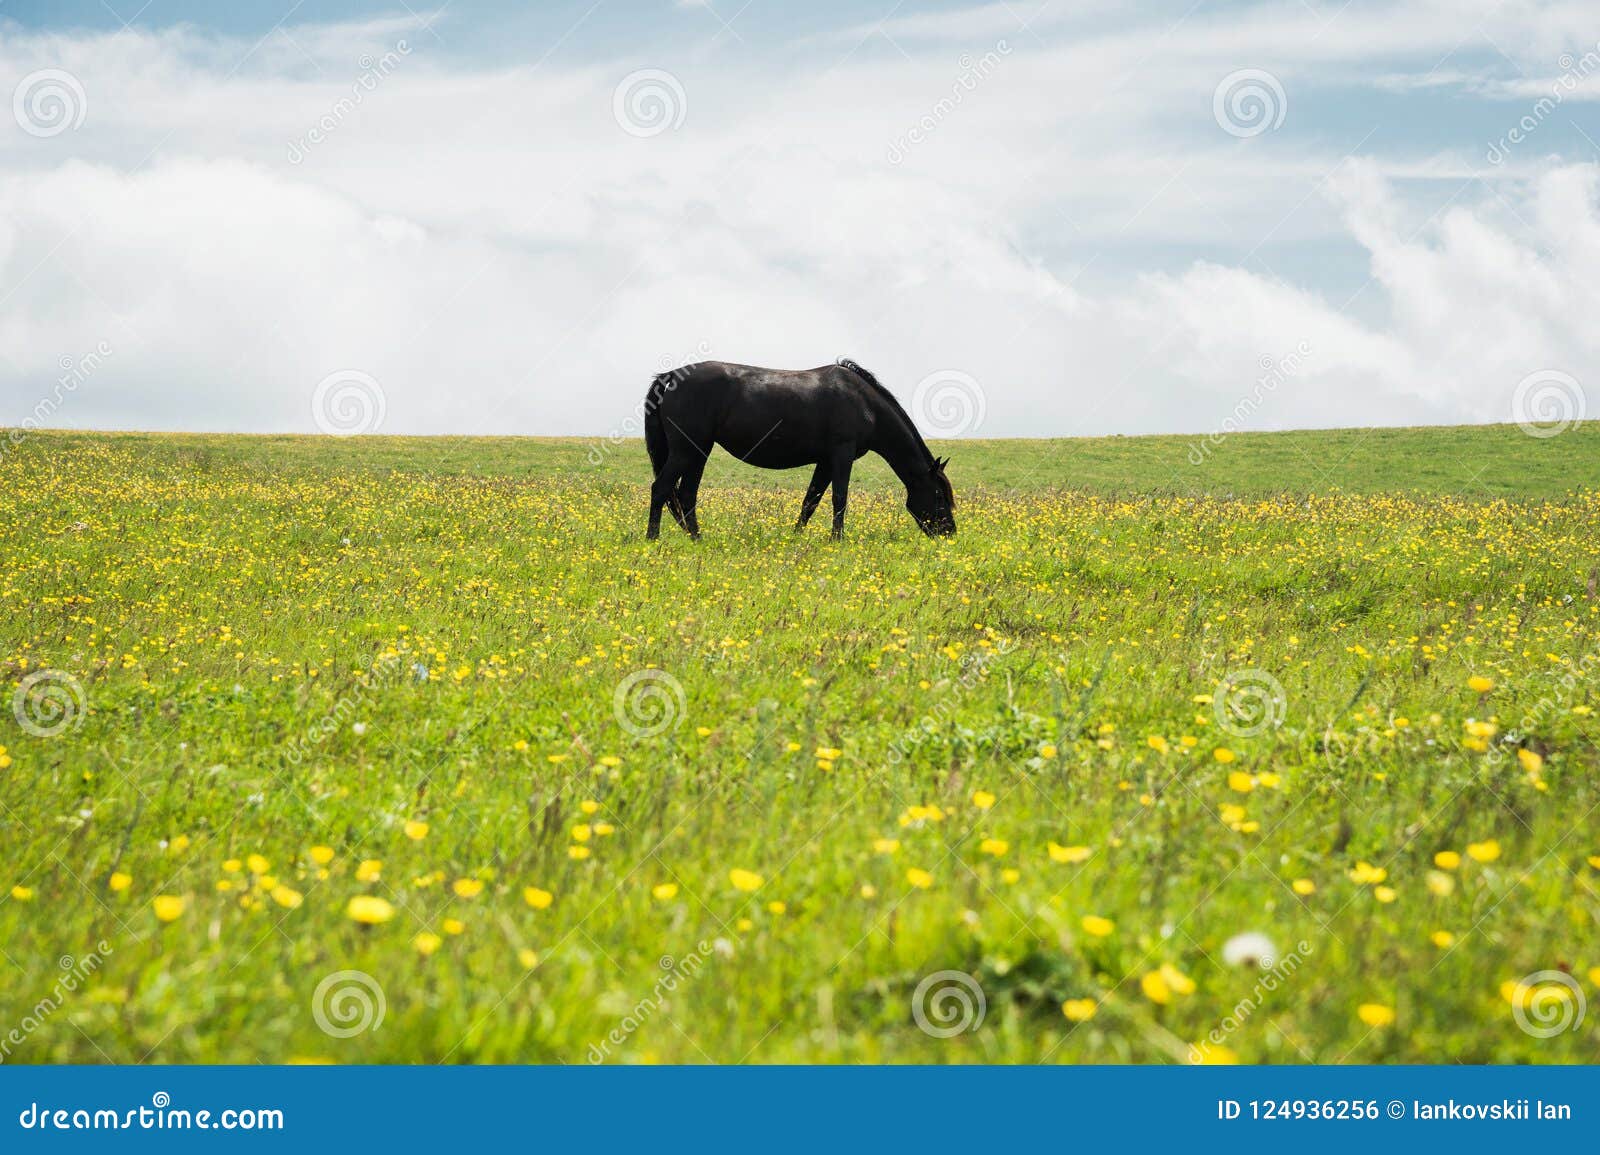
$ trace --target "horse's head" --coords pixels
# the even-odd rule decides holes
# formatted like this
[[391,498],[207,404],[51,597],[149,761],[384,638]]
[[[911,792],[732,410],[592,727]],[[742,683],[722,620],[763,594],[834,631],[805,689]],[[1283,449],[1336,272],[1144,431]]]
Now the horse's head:
[[949,536],[956,532],[954,515],[955,499],[952,486],[945,472],[946,460],[934,459],[924,478],[908,486],[906,507],[925,534],[931,536]]

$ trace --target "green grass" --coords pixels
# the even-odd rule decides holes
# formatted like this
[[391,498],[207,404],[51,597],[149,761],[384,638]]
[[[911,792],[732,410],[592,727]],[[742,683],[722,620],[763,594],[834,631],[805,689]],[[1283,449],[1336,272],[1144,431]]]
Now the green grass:
[[[34,433],[0,457],[0,678],[8,697],[35,672],[77,697],[62,733],[40,737],[0,712],[0,949],[0,1048],[6,1061],[605,1061],[1184,1062],[1197,1042],[1247,1061],[1596,1061],[1588,1026],[1540,1037],[1518,1027],[1516,981],[1549,970],[1536,1011],[1567,1015],[1600,981],[1600,763],[1595,744],[1600,658],[1600,424],[1542,440],[1505,427],[1233,435],[1192,465],[1187,437],[954,443],[960,535],[935,543],[915,532],[884,469],[865,463],[845,542],[789,532],[805,477],[748,470],[718,455],[701,497],[705,541],[643,542],[646,468],[638,442]],[[983,1023],[945,1039],[919,1028],[913,1005],[925,978],[949,970],[983,992]],[[348,970],[382,993],[383,1022],[343,1038],[318,1026],[357,1006],[317,988]],[[1271,723],[1249,734],[1213,700],[1227,675],[1282,690]],[[671,724],[641,737],[618,696],[645,669]],[[1276,972],[1224,961],[1229,938],[1263,932],[1284,956]],[[392,916],[368,926],[348,916],[358,897],[381,897]]]

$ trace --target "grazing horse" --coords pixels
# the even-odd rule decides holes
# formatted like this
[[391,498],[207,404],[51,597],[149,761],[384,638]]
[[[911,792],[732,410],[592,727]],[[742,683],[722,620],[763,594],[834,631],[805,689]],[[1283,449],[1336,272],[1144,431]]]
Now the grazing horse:
[[664,505],[690,537],[698,540],[697,497],[706,459],[714,444],[753,466],[776,469],[814,466],[795,529],[803,530],[830,484],[833,489],[833,538],[842,536],[852,464],[871,450],[884,458],[907,489],[906,508],[929,537],[954,534],[954,494],[942,461],[935,458],[896,399],[868,370],[843,358],[835,364],[802,371],[785,371],[718,362],[699,362],[653,378],[645,403],[645,439],[654,472],[647,538],[657,539]]

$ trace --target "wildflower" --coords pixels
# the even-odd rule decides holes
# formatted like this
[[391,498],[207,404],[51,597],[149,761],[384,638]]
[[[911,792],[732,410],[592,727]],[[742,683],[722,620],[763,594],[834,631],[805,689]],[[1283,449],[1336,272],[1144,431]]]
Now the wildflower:
[[1303,897],[1313,894],[1316,890],[1316,883],[1312,880],[1308,878],[1297,878],[1291,884],[1291,888],[1294,893]]
[[1249,774],[1239,771],[1229,772],[1227,783],[1230,789],[1239,793],[1249,793],[1255,789],[1255,781]]
[[378,881],[381,876],[382,864],[381,860],[368,859],[360,862],[356,871],[356,880],[363,882],[369,882]]
[[1245,932],[1229,938],[1223,945],[1222,952],[1224,961],[1230,965],[1272,966],[1277,957],[1276,948],[1268,937],[1258,932]]
[[1433,860],[1436,866],[1444,870],[1453,870],[1460,866],[1461,855],[1455,851],[1445,850],[1436,853]]
[[1008,842],[1004,840],[991,838],[985,838],[980,842],[979,849],[981,853],[996,857],[1004,856],[1009,848]]
[[1085,846],[1061,846],[1050,840],[1047,844],[1047,850],[1051,860],[1058,863],[1075,864],[1083,862],[1091,856],[1092,850]]
[[1001,878],[1004,883],[1011,885],[1020,880],[1021,875],[1020,871],[1014,868],[1006,868],[1001,871]]
[[1192,1045],[1190,1051],[1190,1063],[1197,1065],[1235,1065],[1240,1061],[1236,1052],[1224,1045],[1208,1041]]
[[919,868],[909,868],[906,873],[906,881],[912,886],[919,889],[926,889],[932,886],[935,877],[929,872]]
[[118,871],[112,873],[108,880],[108,887],[114,892],[120,892],[128,889],[132,881],[131,875]]
[[1518,749],[1517,756],[1519,763],[1524,771],[1531,775],[1538,775],[1544,764],[1544,759],[1539,754],[1527,749]]
[[1446,949],[1452,946],[1455,941],[1455,937],[1453,933],[1445,930],[1438,930],[1433,932],[1429,937],[1432,944],[1441,949]]
[[1373,892],[1375,897],[1378,902],[1386,904],[1394,902],[1397,897],[1397,893],[1393,888],[1381,885],[1376,887]]
[[414,936],[412,944],[419,954],[425,958],[431,956],[442,945],[443,939],[437,934],[427,931],[423,931]]
[[573,860],[581,861],[590,857],[592,852],[587,845],[575,844],[568,847],[568,857]]
[[767,903],[767,909],[771,914],[778,915],[786,914],[787,906],[783,901],[775,900]]
[[764,885],[764,878],[759,874],[745,869],[735,868],[729,871],[729,880],[736,889],[743,892],[752,892]]
[[1501,855],[1501,848],[1497,840],[1491,839],[1478,843],[1469,843],[1466,849],[1469,857],[1480,863],[1488,863],[1497,860]]
[[1093,937],[1102,938],[1110,935],[1116,929],[1113,921],[1103,917],[1089,914],[1081,919],[1081,925],[1084,931]]
[[1057,745],[1050,743],[1045,743],[1039,747],[1039,757],[1047,760],[1056,758],[1058,753]]
[[982,790],[978,790],[973,793],[971,801],[974,806],[982,810],[988,810],[995,805],[996,797],[993,793]]
[[34,898],[35,892],[33,888],[18,884],[14,885],[10,893],[12,898],[17,901],[22,902],[30,901]]
[[1098,1008],[1098,1002],[1093,998],[1081,998],[1077,999],[1069,999],[1063,1002],[1062,1009],[1064,1016],[1070,1021],[1076,1023],[1086,1022],[1094,1017]]
[[1236,754],[1230,749],[1226,747],[1219,747],[1213,750],[1213,756],[1215,761],[1222,764],[1226,764],[1231,763],[1236,760]]
[[517,958],[520,965],[527,970],[531,970],[537,967],[539,963],[539,956],[534,950],[527,948],[520,948],[517,953]]
[[1157,735],[1149,735],[1146,740],[1149,747],[1159,753],[1164,755],[1168,753],[1170,748],[1168,742],[1164,737]]
[[270,861],[259,854],[250,854],[245,860],[250,872],[255,875],[266,875],[270,870]]
[[298,891],[288,886],[280,884],[270,888],[270,896],[275,903],[281,907],[292,910],[297,908],[303,903],[303,895]]
[[318,845],[311,848],[308,855],[316,865],[325,866],[332,861],[335,855],[334,850],[328,846]]
[[466,899],[474,898],[482,892],[485,884],[481,879],[463,877],[456,879],[452,885],[452,890],[458,897]]
[[1141,977],[1140,982],[1141,989],[1147,998],[1158,1005],[1165,1006],[1171,1002],[1172,992],[1164,976],[1158,970],[1147,973]]
[[896,839],[878,838],[873,841],[873,849],[876,854],[895,854],[900,848],[900,841]]
[[152,901],[152,909],[157,918],[163,922],[172,922],[182,915],[188,902],[184,897],[169,895],[158,895]]
[[1492,678],[1481,675],[1473,675],[1467,679],[1467,686],[1476,693],[1485,694],[1491,691],[1496,684]]
[[375,925],[389,921],[394,915],[394,908],[388,901],[378,896],[364,895],[356,895],[349,900],[346,911],[347,916],[357,922],[366,925]]
[[451,917],[447,917],[441,921],[441,928],[446,934],[454,936],[462,934],[466,930],[466,925],[462,920]]
[[527,905],[536,910],[545,910],[553,903],[553,893],[535,886],[531,886],[524,889],[523,896]]
[[592,816],[597,813],[600,808],[600,804],[596,801],[591,799],[585,799],[580,803],[579,808],[582,813],[587,816]]
[[403,831],[406,837],[414,841],[420,841],[428,835],[430,828],[428,823],[418,820],[409,820],[404,824]]
[[1363,1003],[1357,1009],[1357,1014],[1360,1020],[1370,1027],[1377,1028],[1385,1027],[1393,1024],[1396,1018],[1396,1011],[1391,1007],[1383,1004],[1371,1003]]
[[1447,897],[1452,894],[1455,888],[1455,880],[1453,876],[1441,871],[1433,870],[1428,872],[1425,879],[1428,890],[1437,897]]
[[1380,883],[1387,879],[1387,870],[1381,867],[1377,867],[1365,861],[1358,861],[1355,867],[1348,872],[1348,877],[1354,882],[1360,885],[1370,885]]
[[575,825],[571,830],[571,837],[574,842],[582,843],[587,842],[591,838],[592,830],[590,825],[586,824]]
[[677,896],[679,889],[678,884],[670,882],[656,884],[652,889],[652,896],[659,901],[668,901]]

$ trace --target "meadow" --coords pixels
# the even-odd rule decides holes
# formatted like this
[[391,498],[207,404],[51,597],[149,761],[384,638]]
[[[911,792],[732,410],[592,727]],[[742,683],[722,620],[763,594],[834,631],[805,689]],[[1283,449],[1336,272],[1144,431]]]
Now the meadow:
[[0,457],[0,1048],[4,1062],[1596,1062],[1600,1049],[1600,422],[1542,439],[1509,427],[1082,440],[942,443],[960,500],[955,539],[924,539],[881,466],[859,469],[844,542],[791,531],[805,475],[762,473],[716,457],[701,495],[702,540],[643,541],[648,466],[639,442],[29,433]]

